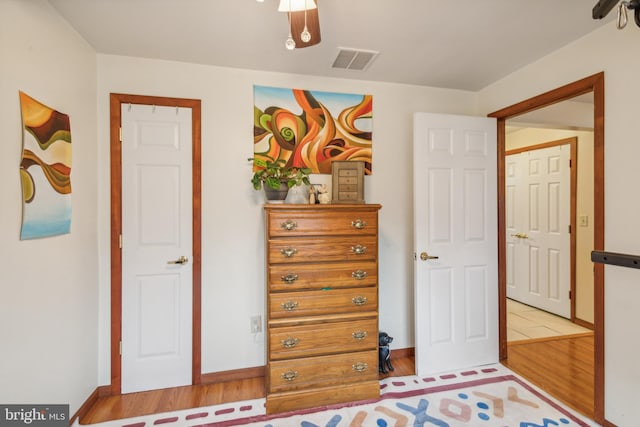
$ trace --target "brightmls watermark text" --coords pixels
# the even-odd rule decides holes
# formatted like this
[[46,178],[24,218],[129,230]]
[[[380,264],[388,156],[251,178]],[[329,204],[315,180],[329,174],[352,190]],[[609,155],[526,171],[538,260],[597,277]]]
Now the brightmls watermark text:
[[14,405],[0,405],[0,427],[34,426],[37,427],[67,427],[69,424],[69,404],[41,405],[28,404],[20,405],[12,404]]

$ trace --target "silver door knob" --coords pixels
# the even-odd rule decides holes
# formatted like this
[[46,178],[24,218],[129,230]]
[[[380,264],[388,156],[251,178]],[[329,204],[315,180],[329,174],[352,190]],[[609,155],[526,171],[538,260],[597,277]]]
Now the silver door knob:
[[188,263],[189,259],[187,258],[189,257],[181,256],[176,260],[171,260],[166,263],[169,264],[180,264],[180,265]]
[[429,253],[423,252],[420,255],[420,259],[424,261],[432,259],[439,259],[439,257],[437,256],[431,256],[427,254]]

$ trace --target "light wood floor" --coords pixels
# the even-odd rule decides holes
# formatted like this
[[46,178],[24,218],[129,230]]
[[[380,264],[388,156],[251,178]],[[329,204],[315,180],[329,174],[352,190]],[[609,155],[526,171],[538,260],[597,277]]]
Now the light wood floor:
[[[511,343],[508,349],[509,357],[503,364],[576,410],[588,417],[593,418],[593,337],[562,337],[545,340],[526,341]],[[110,420],[127,418],[155,413],[213,405],[223,403],[265,397],[263,377],[229,382],[175,388],[117,396],[101,397],[80,420],[81,424],[89,424]],[[413,375],[415,371],[415,361],[413,356],[404,356],[393,359],[394,371],[393,376]]]
[[[264,378],[256,378],[212,384],[172,388],[117,396],[101,397],[80,420],[80,424],[89,424],[112,420],[197,407],[209,406],[224,403],[265,397],[264,384]],[[394,371],[388,375],[382,375],[379,377],[413,375],[415,371],[414,356],[405,356],[393,359]]]
[[586,336],[580,336],[568,337],[558,337],[547,339],[513,342],[508,344],[508,358],[503,364],[564,403],[592,420],[594,416],[594,339],[593,334]]

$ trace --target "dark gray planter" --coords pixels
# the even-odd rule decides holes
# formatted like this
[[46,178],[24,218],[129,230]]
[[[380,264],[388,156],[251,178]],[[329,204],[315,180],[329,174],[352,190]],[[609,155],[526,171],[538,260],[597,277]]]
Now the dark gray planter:
[[263,184],[263,187],[267,201],[284,201],[287,195],[288,191],[288,186],[286,182],[282,182],[279,189],[273,189]]

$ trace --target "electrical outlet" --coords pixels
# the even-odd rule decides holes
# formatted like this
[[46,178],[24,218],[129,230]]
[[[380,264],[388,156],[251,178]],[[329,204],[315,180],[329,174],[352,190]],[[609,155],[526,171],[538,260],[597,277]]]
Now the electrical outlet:
[[262,332],[262,320],[260,315],[256,316],[251,317],[251,333],[258,333]]

